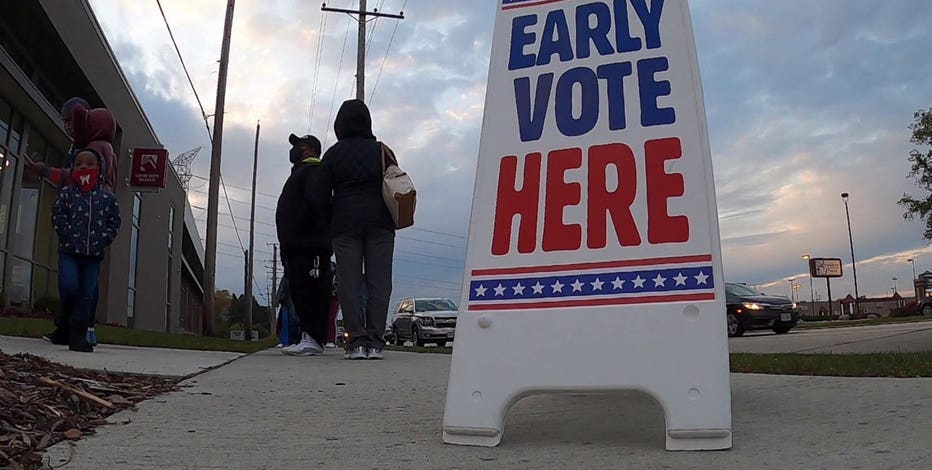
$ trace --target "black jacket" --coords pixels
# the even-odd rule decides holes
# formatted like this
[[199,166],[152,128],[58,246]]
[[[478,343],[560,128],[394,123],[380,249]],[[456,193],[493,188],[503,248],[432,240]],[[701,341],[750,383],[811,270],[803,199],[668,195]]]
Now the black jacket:
[[284,254],[296,249],[311,248],[321,250],[331,250],[328,219],[329,215],[328,201],[314,197],[319,184],[321,165],[317,162],[299,162],[293,166],[291,174],[285,183],[278,201],[276,212],[276,225],[278,237]]
[[343,103],[336,117],[334,128],[338,142],[324,153],[318,195],[330,201],[331,215],[331,231],[332,235],[358,234],[367,228],[382,228],[394,231],[394,223],[382,197],[382,181],[381,146],[372,133],[371,117],[368,109],[362,101],[350,100]]

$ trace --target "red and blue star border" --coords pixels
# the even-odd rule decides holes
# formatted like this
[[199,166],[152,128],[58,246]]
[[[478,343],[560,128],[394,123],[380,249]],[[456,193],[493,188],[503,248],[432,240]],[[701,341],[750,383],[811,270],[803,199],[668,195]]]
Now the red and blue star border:
[[660,303],[715,300],[715,280],[710,255],[689,256],[545,266],[473,270],[469,288],[469,310],[513,310]]

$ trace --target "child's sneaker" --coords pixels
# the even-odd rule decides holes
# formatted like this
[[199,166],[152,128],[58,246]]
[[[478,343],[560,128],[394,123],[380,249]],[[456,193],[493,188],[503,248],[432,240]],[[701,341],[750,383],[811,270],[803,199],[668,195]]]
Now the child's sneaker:
[[55,330],[47,334],[42,337],[43,340],[55,345],[69,345],[69,340],[67,332],[56,328]]
[[85,352],[89,353],[94,351],[94,347],[86,340],[86,336],[81,334],[80,332],[72,332],[70,337],[69,350],[79,352]]

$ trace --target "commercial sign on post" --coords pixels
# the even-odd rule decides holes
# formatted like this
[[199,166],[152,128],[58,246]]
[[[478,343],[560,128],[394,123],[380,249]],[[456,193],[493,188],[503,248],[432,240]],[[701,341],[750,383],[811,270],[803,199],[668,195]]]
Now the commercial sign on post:
[[722,449],[731,447],[731,414],[722,265],[712,169],[698,67],[686,0],[573,1],[569,0],[501,0],[497,9],[478,166],[470,226],[466,276],[446,402],[443,435],[447,443],[490,446],[501,442],[505,412],[517,400],[533,393],[633,389],[651,393],[665,410],[668,450]]
[[136,148],[132,150],[132,164],[130,178],[130,185],[133,191],[141,192],[148,191],[157,191],[165,187],[165,180],[168,163],[168,151],[164,149],[144,149]]
[[825,278],[842,277],[843,273],[842,268],[843,264],[841,259],[837,258],[812,258],[809,260],[810,270],[810,275],[813,277]]

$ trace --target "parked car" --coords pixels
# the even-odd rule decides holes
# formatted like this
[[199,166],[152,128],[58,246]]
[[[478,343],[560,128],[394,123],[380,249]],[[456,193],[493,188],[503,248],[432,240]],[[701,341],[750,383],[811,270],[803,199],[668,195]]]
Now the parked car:
[[417,298],[401,300],[395,311],[391,325],[391,339],[394,344],[401,345],[406,341],[410,341],[417,346],[422,346],[427,343],[435,343],[442,347],[454,339],[458,308],[452,300],[445,298]]
[[742,336],[746,331],[771,329],[777,334],[784,334],[790,331],[799,321],[799,314],[796,304],[786,297],[765,294],[757,291],[744,284],[726,283],[725,287],[726,295],[726,317],[729,337],[735,337]]

